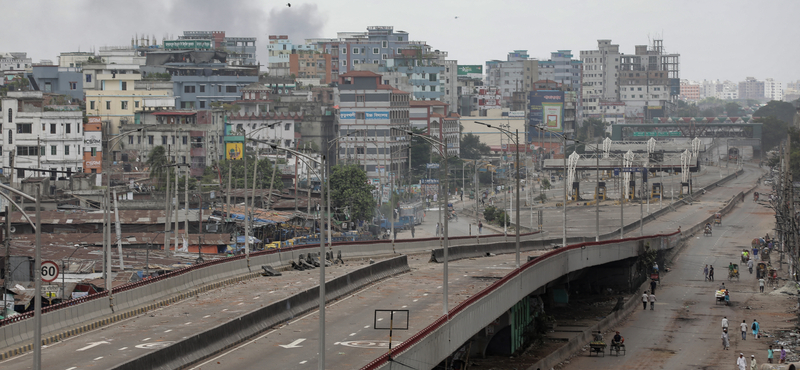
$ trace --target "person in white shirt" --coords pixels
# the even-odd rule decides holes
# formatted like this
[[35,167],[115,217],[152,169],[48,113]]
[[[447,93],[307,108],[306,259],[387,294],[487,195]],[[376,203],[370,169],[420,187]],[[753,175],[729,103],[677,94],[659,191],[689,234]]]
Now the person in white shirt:
[[647,291],[644,291],[644,292],[641,298],[642,298],[643,308],[645,311],[647,308],[648,296]]
[[726,316],[724,316],[722,320],[722,328],[724,329],[728,329],[729,325],[728,320]]
[[740,357],[738,358],[736,363],[739,369],[740,370],[746,370],[747,364],[746,360],[743,355],[743,353],[740,353]]
[[754,355],[751,355],[751,359],[750,368],[752,370],[757,370],[757,363]]
[[723,348],[724,350],[728,350],[729,348],[729,338],[728,334],[727,329],[723,329],[723,332],[721,336]]
[[763,277],[758,280],[759,284],[759,288],[761,293],[765,292],[764,291],[765,285],[765,281]]
[[744,321],[740,324],[742,335],[742,340],[746,340],[747,326],[746,320],[742,320]]
[[654,310],[654,305],[656,301],[656,297],[653,292],[649,295],[650,309],[650,310]]

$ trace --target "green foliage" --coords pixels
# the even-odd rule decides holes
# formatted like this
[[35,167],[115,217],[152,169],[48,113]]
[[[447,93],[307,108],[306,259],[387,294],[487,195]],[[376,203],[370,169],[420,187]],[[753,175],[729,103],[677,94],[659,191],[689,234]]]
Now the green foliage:
[[425,140],[417,135],[424,135],[424,131],[419,129],[412,128],[412,131],[416,134],[410,137],[411,166],[412,176],[417,179],[425,177],[426,169],[426,163],[428,163],[431,158],[431,147]]
[[744,115],[742,108],[739,104],[734,102],[730,102],[730,103],[725,104],[725,111],[727,116],[730,117],[740,117]]
[[149,167],[149,173],[151,180],[155,181],[155,186],[159,189],[165,188],[170,168],[168,167],[170,164],[167,158],[165,148],[162,146],[156,146],[151,151],[148,156],[146,163]]
[[786,138],[789,128],[789,124],[781,120],[774,116],[768,116],[764,118],[759,118],[755,121],[763,124],[762,135],[762,141],[763,149],[761,150],[767,151],[773,148]]
[[[221,187],[227,188],[228,184],[228,180],[227,176],[228,170],[231,166],[232,188],[245,188],[245,176],[247,179],[246,188],[253,188],[253,170],[256,162],[254,156],[251,154],[247,156],[247,174],[245,175],[244,160],[228,160],[222,161],[219,165],[222,177]],[[269,190],[272,178],[273,168],[272,162],[268,158],[263,158],[258,161],[258,167],[256,175],[256,188]],[[280,180],[280,174],[276,173],[275,179],[273,183],[273,190],[279,190],[283,189],[283,184]]]
[[596,118],[591,118],[584,120],[582,125],[577,131],[577,140],[582,141],[588,141],[594,138],[599,137],[603,137],[605,133],[605,124],[600,119]]
[[545,178],[542,178],[541,181],[541,186],[543,190],[548,190],[551,188],[551,184],[549,180]]
[[358,220],[368,220],[372,218],[374,214],[376,203],[372,193],[374,189],[368,182],[367,176],[363,169],[356,165],[348,165],[346,166],[338,165],[331,168],[331,173],[329,178],[331,202],[331,207],[338,209],[348,207],[352,218]]
[[680,117],[695,117],[700,116],[700,111],[697,105],[695,104],[688,103],[682,100],[678,100],[677,105],[675,116]]
[[777,101],[771,101],[754,112],[753,117],[766,117],[773,116],[789,125],[793,123],[796,112],[796,109],[792,103]]
[[485,219],[489,222],[493,221],[495,219],[497,210],[495,206],[489,206],[485,208],[483,215]]
[[211,102],[210,105],[211,108],[219,108],[223,109],[226,113],[231,114],[237,114],[240,110],[241,107],[237,104],[232,103],[216,102]]
[[163,72],[165,73],[152,72],[148,73],[144,76],[143,80],[148,81],[171,81],[171,77],[172,77],[169,73]]
[[488,155],[490,152],[490,147],[485,144],[480,142],[480,138],[476,135],[471,134],[473,133],[466,134],[461,134],[460,149],[461,158],[468,159],[480,159],[484,155]]
[[504,225],[504,219],[506,224],[510,224],[510,216],[503,210],[497,208],[493,206],[489,206],[485,208],[483,215],[487,222],[494,223],[500,225]]

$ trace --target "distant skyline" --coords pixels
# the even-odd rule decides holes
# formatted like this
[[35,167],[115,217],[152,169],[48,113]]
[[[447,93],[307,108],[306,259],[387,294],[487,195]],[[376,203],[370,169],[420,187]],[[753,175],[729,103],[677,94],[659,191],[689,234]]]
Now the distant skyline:
[[389,26],[408,32],[411,40],[425,41],[435,49],[446,51],[460,64],[484,64],[491,59],[504,60],[511,50],[527,50],[531,57],[545,61],[556,50],[571,50],[576,59],[580,51],[597,49],[597,39],[610,39],[624,54],[633,54],[635,45],[649,44],[652,39],[663,39],[666,52],[680,54],[681,79],[743,81],[746,77],[771,78],[784,84],[800,80],[800,70],[796,66],[800,51],[792,42],[799,39],[800,29],[795,19],[800,12],[800,1],[774,0],[761,2],[737,0],[646,2],[630,0],[534,2],[522,0],[505,0],[477,3],[449,0],[390,2],[363,2],[332,0],[318,3],[279,1],[231,0],[227,1],[201,0],[128,1],[116,0],[85,0],[63,1],[29,0],[22,2],[0,0],[6,31],[0,46],[0,52],[27,52],[35,63],[45,58],[57,62],[58,53],[128,45],[135,34],[154,35],[161,41],[165,35],[178,36],[186,30],[221,30],[230,36],[257,37],[258,59],[266,69],[268,34],[286,34],[296,43],[314,37],[334,38],[339,31],[366,31],[367,26]]

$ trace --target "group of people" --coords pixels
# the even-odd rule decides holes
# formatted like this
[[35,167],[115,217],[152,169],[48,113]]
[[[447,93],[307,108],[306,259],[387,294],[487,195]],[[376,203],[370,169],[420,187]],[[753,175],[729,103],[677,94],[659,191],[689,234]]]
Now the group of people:
[[[757,320],[755,318],[749,326],[745,319],[739,324],[742,340],[746,340],[748,330],[752,333],[753,338],[757,339],[760,338],[760,326]],[[721,324],[722,326],[722,335],[721,335],[723,350],[728,350],[730,346],[729,330],[729,322],[727,317],[723,317]],[[736,362],[740,370],[744,370],[748,367],[743,353],[742,352]],[[767,359],[768,363],[773,363],[775,355],[772,344],[770,345],[767,351]],[[778,363],[785,363],[786,359],[786,351],[782,345],[780,348]],[[751,355],[750,369],[757,369],[755,355]]]
[[656,297],[653,290],[648,295],[648,291],[644,291],[642,296],[641,297],[643,305],[643,309],[646,310],[648,302],[650,303],[650,309],[654,311],[654,306],[656,301]]

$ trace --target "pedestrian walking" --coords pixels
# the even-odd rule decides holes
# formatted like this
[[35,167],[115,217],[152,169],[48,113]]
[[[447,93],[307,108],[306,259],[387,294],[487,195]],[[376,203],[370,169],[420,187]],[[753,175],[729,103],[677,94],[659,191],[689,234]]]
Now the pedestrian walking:
[[654,305],[656,301],[656,297],[652,291],[650,295],[649,294],[650,310],[654,310]]
[[440,223],[437,222],[436,227],[435,236],[437,236],[438,237],[440,233]]
[[704,273],[704,281],[708,281],[709,279],[709,269],[707,264],[706,264],[703,271]]
[[767,359],[768,363],[773,363],[774,353],[772,346],[773,345],[770,345],[767,352]]
[[736,363],[738,367],[739,370],[746,370],[747,365],[746,360],[744,357],[743,353],[740,353],[740,355]]
[[764,291],[765,285],[765,281],[763,277],[761,279],[760,277],[758,281],[759,283],[759,288],[761,293],[765,292]]
[[741,324],[740,325],[742,337],[742,340],[746,340],[747,328],[748,324],[747,326],[746,320],[743,320]]
[[415,227],[412,223],[411,230],[412,239],[415,238]]
[[754,265],[753,259],[749,259],[747,262],[748,270],[749,268],[749,273],[752,274]]
[[760,326],[756,319],[754,319],[752,324],[751,325],[752,334],[755,340],[756,339],[758,338],[758,334],[760,330]]
[[478,226],[478,230],[479,234],[482,234],[482,230],[483,226],[482,221],[479,221]]
[[723,348],[724,350],[728,350],[729,348],[729,336],[727,330],[727,328],[724,328],[721,336]]
[[783,346],[781,346],[780,349],[780,354],[779,363],[785,363],[786,357],[786,352]]
[[727,331],[729,324],[728,320],[726,316],[724,316],[722,320],[722,329],[725,331]]
[[713,282],[714,280],[714,270],[713,265],[709,267],[709,281]]
[[649,297],[647,291],[644,291],[644,292],[642,296],[643,309],[646,310]]
[[754,355],[751,355],[750,370],[758,370],[757,365],[757,363]]
[[650,285],[651,289],[651,293],[654,293],[656,288],[657,283],[656,282],[655,280],[651,280]]
[[759,251],[757,247],[753,247],[752,249],[752,253],[753,259],[757,261],[759,258],[758,253]]

